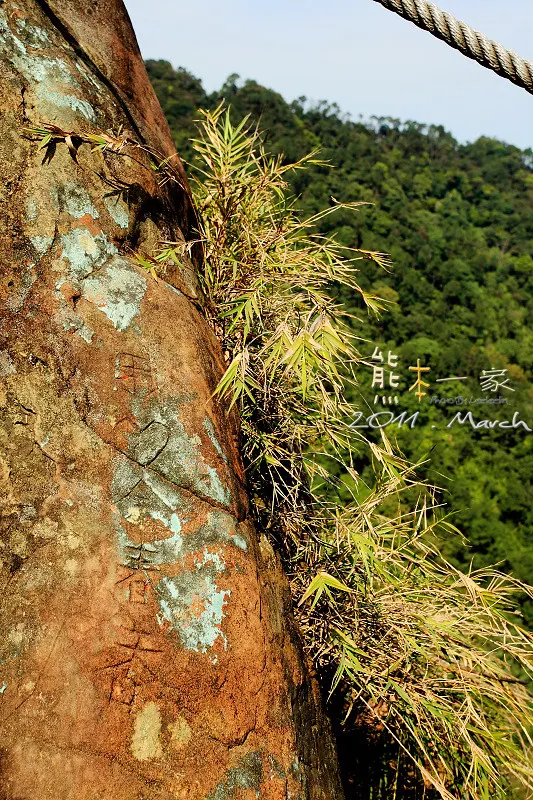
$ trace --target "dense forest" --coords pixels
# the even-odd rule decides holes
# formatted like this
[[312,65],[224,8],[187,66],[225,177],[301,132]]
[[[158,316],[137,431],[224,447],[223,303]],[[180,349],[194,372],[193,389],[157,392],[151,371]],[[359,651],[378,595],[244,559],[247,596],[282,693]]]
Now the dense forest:
[[[471,543],[469,549],[449,542],[447,555],[463,566],[471,561],[480,566],[497,562],[521,579],[533,584],[533,512],[532,508],[533,452],[530,431],[533,427],[531,371],[533,364],[533,331],[530,324],[533,305],[533,153],[486,137],[462,146],[444,128],[386,118],[355,122],[329,103],[310,104],[304,97],[289,104],[277,92],[231,75],[219,91],[207,95],[200,81],[184,69],[174,69],[167,61],[147,61],[149,75],[170,124],[178,151],[187,162],[194,158],[189,139],[194,136],[198,108],[215,108],[224,97],[237,121],[247,114],[263,130],[265,147],[289,163],[316,149],[329,165],[318,164],[288,177],[303,214],[310,215],[336,202],[364,202],[357,211],[342,210],[324,220],[320,232],[334,236],[342,245],[389,253],[393,262],[390,270],[379,270],[371,261],[359,261],[361,286],[386,300],[389,308],[376,317],[363,310],[359,296],[342,297],[354,315],[354,331],[361,337],[360,416],[353,424],[365,425],[367,435],[380,435],[373,426],[389,423],[385,431],[410,461],[420,463],[419,474],[442,488],[446,509]],[[525,617],[533,626],[533,607],[524,606]],[[428,385],[414,386],[418,377]]]

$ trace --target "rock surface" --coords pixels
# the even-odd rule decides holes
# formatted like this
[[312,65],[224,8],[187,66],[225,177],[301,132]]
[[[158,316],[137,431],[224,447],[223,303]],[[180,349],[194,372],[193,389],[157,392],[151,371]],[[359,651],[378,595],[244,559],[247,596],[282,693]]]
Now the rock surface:
[[334,800],[341,797],[334,747],[293,628],[286,583],[270,546],[251,526],[237,447],[238,423],[213,401],[212,394],[224,367],[219,347],[201,312],[193,258],[158,282],[127,258],[132,249],[148,252],[161,240],[183,241],[193,235],[194,215],[185,180],[161,188],[144,154],[103,154],[81,145],[76,163],[63,142],[47,154],[22,135],[23,128],[46,120],[70,131],[126,130],[166,156],[174,152],[165,122],[149,84],[122,2],[86,3],[76,0],[0,2],[0,433],[0,581],[0,800],[250,800]]

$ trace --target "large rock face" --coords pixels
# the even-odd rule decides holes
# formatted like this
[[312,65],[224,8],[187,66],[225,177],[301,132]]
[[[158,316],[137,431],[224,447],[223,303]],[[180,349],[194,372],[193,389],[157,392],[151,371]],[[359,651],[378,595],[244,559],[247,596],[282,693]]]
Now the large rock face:
[[341,797],[332,742],[293,630],[285,582],[272,550],[247,521],[247,502],[237,448],[238,426],[211,398],[224,366],[219,347],[202,316],[192,260],[158,282],[126,258],[131,249],[150,251],[159,240],[190,238],[194,217],[185,181],[160,187],[143,153],[103,154],[81,146],[77,164],[61,142],[43,165],[43,152],[21,135],[24,126],[46,121],[72,131],[118,130],[122,126],[166,156],[173,152],[168,130],[150,87],[125,10],[120,2],[20,0],[0,3],[0,496],[2,503],[0,550],[2,605],[0,625],[0,800],[230,800],[333,800]]

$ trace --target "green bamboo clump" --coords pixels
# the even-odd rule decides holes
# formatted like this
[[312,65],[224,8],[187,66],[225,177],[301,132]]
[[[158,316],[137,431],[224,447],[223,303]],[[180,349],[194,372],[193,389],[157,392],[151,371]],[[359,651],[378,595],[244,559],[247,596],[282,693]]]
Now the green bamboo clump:
[[[199,138],[193,142],[197,158],[193,187],[206,257],[202,282],[210,321],[221,340],[228,365],[216,392],[239,406],[243,428],[243,453],[258,523],[270,531],[284,553],[307,650],[318,668],[334,675],[331,692],[342,691],[347,715],[357,715],[372,729],[385,732],[398,752],[391,780],[380,780],[370,795],[377,798],[401,797],[400,761],[417,774],[424,795],[477,800],[526,796],[533,788],[532,742],[533,708],[527,685],[532,676],[533,636],[521,626],[516,600],[525,592],[533,597],[533,589],[492,569],[462,573],[441,557],[438,538],[457,534],[426,487],[418,483],[413,469],[396,454],[383,434],[379,444],[361,439],[350,426],[355,409],[347,397],[355,397],[359,357],[356,319],[351,318],[335,298],[340,286],[360,295],[362,312],[380,310],[380,300],[364,292],[357,282],[357,263],[363,258],[387,267],[385,255],[344,248],[316,232],[320,219],[342,208],[357,211],[357,204],[332,203],[329,209],[301,221],[286,182],[286,173],[316,161],[315,153],[290,166],[264,152],[259,131],[232,124],[230,112],[221,106],[213,112],[203,112]],[[340,462],[353,487],[353,500],[339,508],[329,490],[337,471],[327,466]],[[374,465],[375,486],[363,488],[353,463],[362,450],[368,451]]]

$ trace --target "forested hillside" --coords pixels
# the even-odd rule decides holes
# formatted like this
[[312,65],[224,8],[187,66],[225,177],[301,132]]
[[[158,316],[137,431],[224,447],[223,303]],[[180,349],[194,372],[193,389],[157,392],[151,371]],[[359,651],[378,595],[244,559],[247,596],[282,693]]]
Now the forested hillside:
[[[367,317],[357,296],[343,298],[357,317],[353,328],[363,339],[360,349],[368,364],[361,368],[360,416],[353,424],[370,425],[364,432],[375,436],[371,426],[388,423],[386,431],[411,461],[424,462],[419,471],[445,490],[443,498],[456,524],[470,540],[471,551],[450,545],[450,555],[464,565],[473,557],[478,565],[500,561],[518,577],[533,584],[532,438],[533,418],[531,371],[533,364],[533,333],[530,322],[533,309],[533,153],[487,138],[462,146],[441,127],[388,119],[355,122],[344,116],[339,108],[324,102],[312,106],[303,97],[289,104],[280,95],[251,81],[241,82],[232,75],[217,93],[207,95],[199,80],[183,69],[174,70],[167,61],[148,61],[149,74],[172,129],[177,147],[184,160],[193,158],[190,143],[198,107],[214,108],[223,97],[231,104],[236,120],[247,114],[262,127],[266,149],[292,162],[315,148],[332,167],[317,165],[289,177],[303,213],[308,215],[336,201],[369,203],[355,212],[342,211],[325,219],[322,230],[344,245],[390,253],[393,265],[390,271],[380,271],[370,262],[360,261],[360,283],[391,303],[378,319]],[[533,608],[524,608],[529,622],[533,625]],[[419,375],[427,386],[412,387]],[[427,371],[416,373],[417,364]]]

